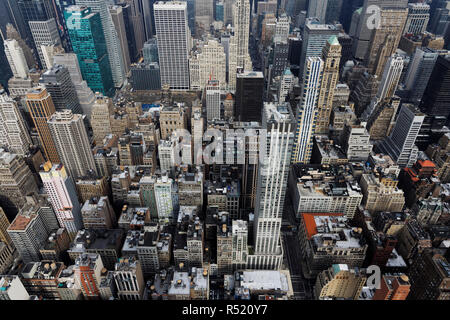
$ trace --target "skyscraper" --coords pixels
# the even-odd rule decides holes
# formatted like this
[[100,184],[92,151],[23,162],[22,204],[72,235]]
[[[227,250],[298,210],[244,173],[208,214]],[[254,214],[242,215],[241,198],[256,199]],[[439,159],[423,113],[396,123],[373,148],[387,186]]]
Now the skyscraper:
[[30,29],[40,62],[43,69],[48,69],[52,66],[47,64],[44,55],[43,51],[42,46],[51,46],[49,45],[59,46],[61,45],[61,41],[56,22],[54,18],[43,21],[30,21],[29,24]]
[[125,26],[124,11],[121,6],[109,6],[109,10],[118,38],[120,41],[121,55],[123,59],[125,73],[128,74],[130,65],[131,64],[130,55],[128,47],[128,40]]
[[318,115],[316,127],[316,133],[319,134],[328,133],[335,89],[338,83],[339,77],[339,68],[342,48],[336,36],[332,36],[326,43],[323,49],[322,58],[324,64],[323,69],[322,81],[321,83],[317,108],[318,106]]
[[209,27],[209,26],[214,19],[214,0],[196,0],[195,3],[195,21],[197,25],[203,25],[203,26],[207,31]]
[[247,268],[254,269],[279,269],[282,262],[282,254],[280,232],[284,202],[286,191],[291,154],[294,136],[295,120],[291,110],[288,104],[275,105],[267,102],[264,106],[262,124],[267,131],[266,140],[266,147],[259,148],[263,153],[262,158],[262,162],[259,167],[257,187],[257,196],[255,212],[254,229],[254,254],[249,254],[247,262]]
[[220,88],[219,81],[215,80],[210,80],[205,88],[206,100],[207,120],[221,119],[220,104],[221,106],[220,92]]
[[322,24],[315,18],[311,18],[306,20],[303,36],[302,48],[301,52],[300,63],[300,75],[303,76],[302,73],[305,67],[305,62],[307,58],[312,57],[321,57],[322,55],[323,48],[332,35],[338,36],[339,30],[336,25]]
[[317,106],[322,78],[323,66],[324,64],[321,58],[315,57],[309,57],[306,61],[303,77],[303,80],[301,100],[296,110],[297,128],[296,128],[294,145],[292,153],[292,163],[309,163],[311,157],[313,142],[313,137],[315,133],[318,111]]
[[247,71],[242,73],[237,74],[236,91],[234,113],[234,118],[238,121],[249,122],[253,121],[260,122],[262,117],[264,82],[264,77],[262,72]]
[[189,71],[188,58],[190,46],[189,41],[190,37],[187,19],[187,6],[186,2],[174,1],[169,2],[156,2],[154,5],[154,13],[156,32],[158,43],[158,54],[160,63],[161,85],[169,84],[172,90],[189,90]]
[[14,39],[6,39],[4,43],[5,54],[10,67],[12,72],[15,77],[26,79],[27,78],[29,69],[27,63],[23,50],[19,45],[19,43]]
[[408,14],[407,19],[404,30],[403,29],[403,34],[408,34],[419,35],[423,34],[426,30],[430,17],[430,6],[425,3],[417,2],[419,3],[408,3]]
[[48,121],[48,125],[57,150],[61,160],[70,176],[74,179],[84,176],[88,173],[89,170],[96,172],[96,168],[87,133],[83,120],[85,117],[79,114],[74,114],[69,110],[66,109],[60,112],[55,112]]
[[110,97],[113,93],[113,88],[114,84],[108,54],[107,47],[102,27],[100,16],[98,13],[93,13],[90,8],[77,6],[69,6],[65,12],[65,16],[68,23],[68,30],[73,49],[77,56],[81,72],[89,87],[95,92],[100,92]]
[[425,115],[412,105],[407,104],[403,104],[399,113],[396,124],[390,136],[385,139],[380,145],[380,151],[387,154],[401,167],[411,167],[416,162],[418,153],[418,148],[414,145],[425,117]]
[[233,17],[234,35],[230,38],[229,59],[229,70],[228,72],[229,90],[235,90],[236,86],[236,75],[238,69],[245,71],[252,71],[253,69],[248,49],[249,45],[250,19],[250,4],[249,0],[238,0],[233,3]]
[[326,14],[327,8],[327,4],[329,0],[318,0],[314,1],[309,1],[309,4],[307,12],[307,16],[309,17],[313,17],[318,18],[321,23],[325,23]]
[[56,164],[52,165],[49,161],[43,165],[43,170],[39,172],[46,192],[54,210],[60,226],[64,227],[67,231],[71,239],[74,239],[78,230],[82,229],[83,225],[81,213],[81,209],[74,183],[72,179],[68,175],[63,164]]
[[13,153],[20,155],[25,155],[29,150],[32,143],[26,127],[25,122],[19,110],[17,103],[7,95],[3,89],[0,89],[0,146],[6,146]]
[[32,119],[39,136],[43,150],[47,160],[53,163],[59,163],[60,161],[55,145],[53,141],[47,121],[48,121],[55,111],[55,108],[51,96],[45,88],[41,87],[36,87],[28,92],[26,96],[26,102]]
[[43,74],[40,80],[40,84],[44,86],[47,90],[51,96],[55,107],[56,111],[61,111],[64,109],[70,109],[74,113],[82,113],[77,94],[76,89],[71,79],[68,69],[64,66],[55,64],[51,67],[45,72]]
[[[125,80],[126,76],[125,71],[125,63],[122,54],[121,43],[108,8],[109,2],[108,0],[76,0],[77,5],[89,7],[92,13],[98,13],[100,17],[102,29],[107,50],[109,63],[115,88],[120,88]],[[93,30],[93,32],[98,32],[101,30]]]
[[50,203],[40,200],[39,202],[31,200],[31,203],[26,203],[22,208],[8,228],[7,231],[20,255],[24,263],[35,262],[41,260],[41,255],[39,250],[44,247],[51,232],[59,228],[55,215]]

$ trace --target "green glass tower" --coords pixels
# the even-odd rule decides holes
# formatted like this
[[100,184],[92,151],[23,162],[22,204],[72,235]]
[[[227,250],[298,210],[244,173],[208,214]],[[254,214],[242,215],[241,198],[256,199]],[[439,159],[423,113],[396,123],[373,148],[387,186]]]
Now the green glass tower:
[[73,50],[77,56],[80,68],[83,78],[94,92],[100,92],[105,95],[110,96],[114,95],[114,85],[108,57],[106,43],[103,32],[100,17],[98,13],[93,13],[90,8],[83,6],[71,6],[65,9],[64,14],[69,35],[72,44]]

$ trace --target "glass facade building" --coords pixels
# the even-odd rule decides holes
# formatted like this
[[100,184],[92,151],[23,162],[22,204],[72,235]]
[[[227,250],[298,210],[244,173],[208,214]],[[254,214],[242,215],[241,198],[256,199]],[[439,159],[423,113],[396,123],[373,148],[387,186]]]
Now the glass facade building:
[[110,96],[114,94],[114,86],[107,50],[106,43],[103,32],[100,17],[98,13],[93,13],[90,8],[77,6],[72,6],[67,8],[64,14],[73,50],[77,55],[81,71],[83,78],[94,92],[100,92],[105,95]]

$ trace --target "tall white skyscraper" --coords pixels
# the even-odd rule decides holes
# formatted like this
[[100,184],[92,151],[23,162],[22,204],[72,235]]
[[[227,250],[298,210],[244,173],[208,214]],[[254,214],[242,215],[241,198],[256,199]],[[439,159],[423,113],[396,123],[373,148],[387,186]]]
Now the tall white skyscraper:
[[2,88],[0,91],[0,147],[7,146],[11,153],[13,153],[24,156],[27,153],[32,142],[27,130],[24,119],[20,113],[17,103],[13,99],[9,97]]
[[18,41],[14,39],[8,39],[4,41],[4,48],[7,59],[14,76],[16,77],[25,79],[28,75],[28,67],[26,59],[23,50],[19,45]]
[[55,212],[57,218],[60,225],[66,229],[71,239],[74,239],[78,230],[82,229],[83,226],[80,205],[78,201],[76,189],[72,179],[68,175],[63,164],[52,164],[48,162],[43,165],[43,171],[40,171],[40,176],[49,200]]
[[236,75],[238,67],[244,71],[252,71],[253,69],[248,49],[249,43],[250,13],[250,4],[249,0],[236,0],[233,5],[233,19],[234,35],[230,38],[229,59],[229,90],[235,90],[236,84]]
[[29,24],[34,43],[35,43],[41,63],[43,69],[48,69],[52,66],[47,65],[41,45],[47,46],[52,45],[61,45],[61,41],[55,18],[50,19],[45,21],[29,21]]
[[206,87],[205,92],[206,96],[206,100],[207,120],[210,121],[216,119],[220,119],[220,107],[221,103],[220,94],[220,86],[218,81],[216,80],[211,80]]
[[96,174],[96,168],[88,137],[82,115],[73,113],[67,109],[60,112],[55,112],[48,121],[48,125],[58,154],[68,173],[74,179],[85,176],[89,170],[93,170]]
[[276,105],[271,103],[264,103],[262,124],[267,131],[266,138],[266,147],[259,148],[265,153],[259,158],[263,159],[259,166],[257,185],[257,197],[255,210],[254,231],[254,254],[248,255],[247,268],[254,269],[279,269],[281,265],[283,256],[280,233],[283,209],[289,171],[291,154],[294,136],[295,120],[288,103]]
[[403,104],[399,113],[396,124],[390,136],[385,139],[380,145],[380,151],[387,154],[401,167],[411,167],[417,160],[418,152],[419,152],[415,142],[425,118],[425,114],[421,113],[414,105],[408,104]]
[[121,87],[126,78],[124,60],[122,56],[122,51],[120,41],[109,10],[109,0],[76,0],[76,5],[83,5],[91,8],[92,12],[99,13],[106,43],[108,55],[115,87]]
[[158,41],[158,53],[160,65],[161,85],[169,84],[172,90],[189,90],[189,65],[188,61],[190,46],[190,35],[187,16],[187,6],[186,2],[176,1],[168,2],[156,2],[154,5],[154,14],[156,33]]
[[154,192],[159,221],[163,222],[167,222],[168,220],[172,218],[173,212],[172,190],[173,186],[173,180],[164,175],[155,182],[154,187]]
[[292,163],[309,163],[311,156],[316,123],[318,110],[317,106],[319,95],[323,69],[324,64],[322,59],[317,57],[309,57],[306,61],[304,70],[301,100],[296,110],[297,126],[295,136],[295,140],[292,155]]

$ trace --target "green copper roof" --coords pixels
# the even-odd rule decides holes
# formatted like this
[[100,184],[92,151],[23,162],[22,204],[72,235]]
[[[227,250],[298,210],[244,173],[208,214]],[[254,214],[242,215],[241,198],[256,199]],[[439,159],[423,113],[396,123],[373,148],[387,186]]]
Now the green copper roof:
[[338,45],[340,44],[337,37],[334,35],[330,37],[328,41],[331,45]]

